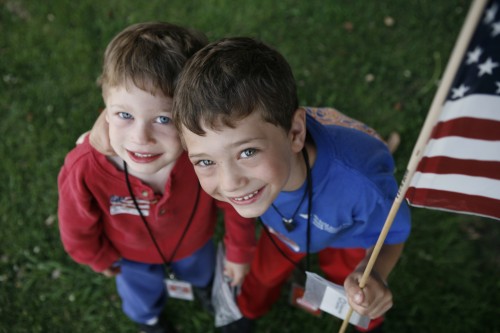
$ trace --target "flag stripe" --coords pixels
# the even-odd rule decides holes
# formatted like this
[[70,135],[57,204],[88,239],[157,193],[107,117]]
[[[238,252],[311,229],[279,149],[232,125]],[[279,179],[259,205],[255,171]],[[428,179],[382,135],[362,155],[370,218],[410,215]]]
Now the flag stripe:
[[448,136],[456,136],[474,139],[491,140],[500,140],[500,121],[494,121],[486,119],[480,119],[469,117],[464,117],[455,119],[444,122],[439,122],[435,127],[433,131],[432,138],[436,139]]
[[438,174],[460,174],[490,178],[500,180],[500,161],[487,161],[469,160],[457,159],[441,156],[437,157],[423,157],[416,171]]
[[466,117],[470,117],[482,119],[487,119],[495,121],[500,121],[500,110],[498,107],[499,96],[482,94],[474,94],[455,101],[448,101],[444,104],[442,113],[439,118],[439,121],[447,121],[458,118]]
[[497,180],[488,178],[454,174],[445,174],[443,175],[427,173],[416,172],[411,181],[410,187],[415,187],[429,189],[433,189],[452,192],[459,192],[470,195],[480,195],[482,196],[500,200],[500,180]]
[[434,139],[430,139],[423,156],[431,157],[440,156],[445,156],[460,159],[470,159],[486,161],[496,161],[500,160],[500,141],[488,141],[456,137],[443,137],[445,138]]
[[413,206],[423,207],[471,214],[475,214],[492,218],[500,219],[500,212],[498,208],[500,205],[500,200],[493,199],[475,195],[469,195],[461,193],[421,188],[417,190],[413,187],[408,189],[407,196]]

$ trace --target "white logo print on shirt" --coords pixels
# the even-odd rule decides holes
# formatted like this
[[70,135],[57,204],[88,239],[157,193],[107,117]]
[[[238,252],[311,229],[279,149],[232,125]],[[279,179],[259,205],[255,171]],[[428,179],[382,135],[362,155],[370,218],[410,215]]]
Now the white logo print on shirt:
[[[337,233],[343,229],[344,229],[349,225],[342,225],[338,227],[334,227],[328,224],[319,218],[317,215],[313,214],[312,222],[314,226],[321,230],[325,231],[332,234],[336,234]],[[306,220],[308,219],[308,214],[300,214],[299,216]]]

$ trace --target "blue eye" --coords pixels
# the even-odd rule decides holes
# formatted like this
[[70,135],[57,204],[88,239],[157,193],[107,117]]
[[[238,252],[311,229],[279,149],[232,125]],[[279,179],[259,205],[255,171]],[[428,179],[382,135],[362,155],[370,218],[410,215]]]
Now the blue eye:
[[118,116],[123,119],[132,119],[133,117],[130,113],[126,112],[118,112]]
[[169,117],[165,116],[160,116],[156,118],[156,122],[160,124],[167,124],[171,122],[171,119]]
[[214,163],[213,161],[207,160],[201,160],[197,162],[196,161],[195,165],[203,167],[207,167],[213,165]]
[[245,158],[251,157],[251,156],[255,155],[256,151],[257,150],[253,148],[249,148],[244,150],[243,150],[240,155],[240,157]]

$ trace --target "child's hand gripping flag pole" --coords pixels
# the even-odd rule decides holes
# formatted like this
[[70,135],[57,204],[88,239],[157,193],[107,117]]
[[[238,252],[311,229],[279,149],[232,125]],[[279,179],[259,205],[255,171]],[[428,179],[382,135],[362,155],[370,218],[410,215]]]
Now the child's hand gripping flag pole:
[[[412,205],[480,215],[500,219],[500,129],[500,59],[500,0],[488,0],[475,0],[470,8],[417,141],[398,192],[359,284],[359,288],[364,288],[397,212],[405,196]],[[353,311],[351,307],[338,333],[345,332]],[[484,12],[484,20],[480,22]],[[463,58],[467,51],[467,59]]]

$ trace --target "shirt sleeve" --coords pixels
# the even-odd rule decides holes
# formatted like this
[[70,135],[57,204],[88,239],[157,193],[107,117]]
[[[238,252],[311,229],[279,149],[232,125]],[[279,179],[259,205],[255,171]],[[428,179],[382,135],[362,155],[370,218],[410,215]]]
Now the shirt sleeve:
[[226,249],[226,257],[228,261],[239,263],[250,263],[256,248],[256,240],[255,219],[244,218],[239,215],[230,204],[224,202],[216,201],[219,208],[223,210],[224,216],[225,231],[224,238],[224,242]]
[[59,229],[62,242],[65,250],[76,262],[90,266],[95,272],[100,272],[106,269],[119,259],[119,254],[109,241],[105,235],[101,221],[102,213],[91,193],[85,185],[84,177],[78,171],[76,167],[69,167],[65,165],[61,170],[58,177],[58,186],[59,194],[58,211]]

